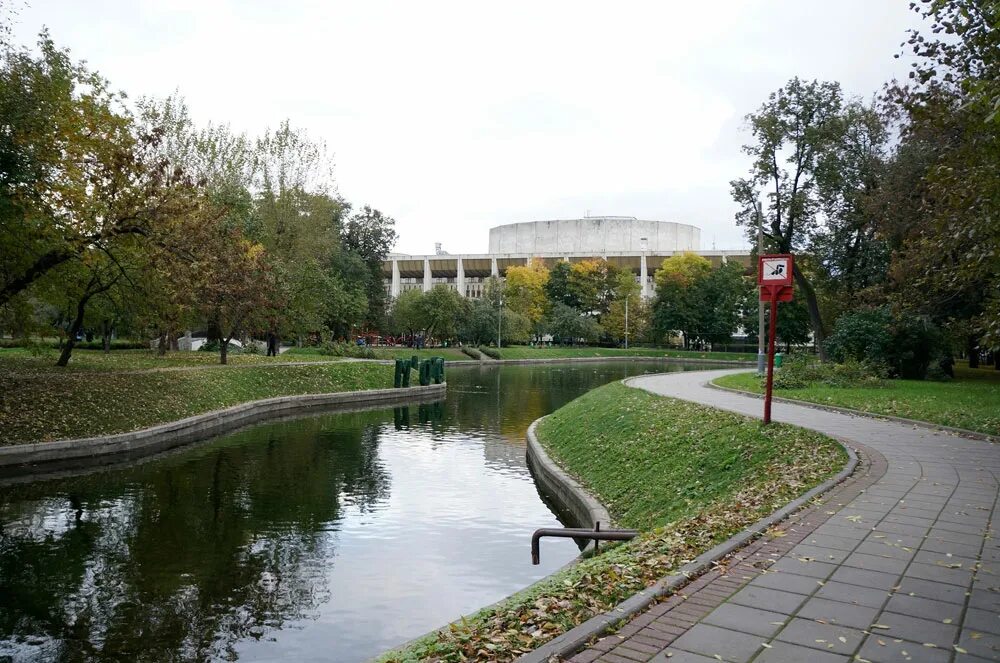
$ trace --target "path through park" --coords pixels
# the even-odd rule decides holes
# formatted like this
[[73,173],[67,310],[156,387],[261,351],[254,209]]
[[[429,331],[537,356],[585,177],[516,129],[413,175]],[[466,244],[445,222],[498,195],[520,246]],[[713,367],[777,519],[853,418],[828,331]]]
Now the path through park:
[[[863,462],[854,476],[782,525],[777,533],[745,548],[728,565],[711,572],[570,659],[573,663],[659,661],[676,663],[726,661],[764,663],[786,662],[889,661],[936,662],[1000,660],[1000,542],[994,533],[1000,473],[1000,445],[905,424],[775,402],[772,418],[835,436],[857,449]],[[630,379],[631,387],[759,417],[762,400],[707,387],[706,382],[732,371],[710,371],[646,376]]]

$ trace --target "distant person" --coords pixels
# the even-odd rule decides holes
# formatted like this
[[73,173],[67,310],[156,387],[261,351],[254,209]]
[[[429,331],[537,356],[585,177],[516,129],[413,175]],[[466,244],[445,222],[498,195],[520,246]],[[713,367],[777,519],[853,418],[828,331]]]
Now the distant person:
[[274,356],[275,358],[278,354],[278,339],[275,333],[271,332],[268,336],[267,343],[267,356],[269,357]]

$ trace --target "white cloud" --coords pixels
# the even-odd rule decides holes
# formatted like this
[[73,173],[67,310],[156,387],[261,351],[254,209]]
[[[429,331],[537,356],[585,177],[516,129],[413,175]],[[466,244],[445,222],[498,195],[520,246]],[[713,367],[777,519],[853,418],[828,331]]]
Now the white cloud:
[[616,214],[684,221],[703,226],[703,246],[735,247],[744,242],[733,222],[727,182],[743,174],[741,118],[791,76],[840,80],[849,94],[871,96],[889,77],[902,75],[905,64],[892,58],[916,18],[900,1],[875,0],[667,3],[271,2],[267,1],[49,0],[22,10],[17,35],[25,42],[45,23],[56,39],[132,95],[166,95],[179,88],[197,119],[230,122],[235,128],[257,131],[287,118],[327,142],[335,156],[339,190],[354,203],[369,203],[398,218],[401,251],[429,253],[435,240],[451,251],[485,252],[489,226],[511,221],[596,214]]

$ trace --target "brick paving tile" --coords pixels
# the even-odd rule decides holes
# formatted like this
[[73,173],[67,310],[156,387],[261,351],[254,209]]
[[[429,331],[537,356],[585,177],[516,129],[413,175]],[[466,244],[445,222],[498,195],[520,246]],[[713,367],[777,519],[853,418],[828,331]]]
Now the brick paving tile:
[[[783,538],[755,540],[726,560],[722,569],[711,571],[654,606],[615,635],[602,639],[566,660],[576,663],[635,663],[642,661],[689,663],[724,660],[736,663],[833,663],[851,660],[929,662],[1000,661],[1000,547],[996,519],[1000,450],[993,444],[915,426],[776,402],[772,418],[836,436],[857,450],[861,463],[852,477],[781,524]],[[630,385],[670,397],[681,398],[756,417],[761,413],[760,400],[705,387],[704,383],[727,372],[710,371],[647,376],[633,379]]]

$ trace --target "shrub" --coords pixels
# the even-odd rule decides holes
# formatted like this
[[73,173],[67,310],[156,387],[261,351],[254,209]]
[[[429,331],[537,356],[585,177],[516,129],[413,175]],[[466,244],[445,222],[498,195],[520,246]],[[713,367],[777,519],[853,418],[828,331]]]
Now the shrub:
[[462,346],[461,350],[464,354],[475,360],[482,360],[482,355],[479,351],[474,348],[466,346]]
[[501,358],[501,354],[499,350],[495,348],[484,346],[479,346],[478,351],[493,359],[498,360]]
[[880,367],[867,364],[850,359],[841,363],[823,363],[808,355],[793,355],[788,357],[780,370],[774,373],[774,387],[781,389],[803,388],[814,385],[822,385],[834,387],[878,387],[884,385],[883,379],[885,375]]
[[945,339],[939,329],[925,317],[904,314],[894,316],[885,308],[852,312],[838,318],[834,331],[827,340],[825,346],[831,358],[838,362],[853,361],[863,363],[881,373],[878,367],[884,367],[888,376],[909,379],[925,379],[930,366],[948,355]]
[[351,343],[343,342],[327,341],[318,347],[317,352],[322,355],[338,357],[344,357],[368,359],[375,359],[376,355],[373,349],[367,346],[361,346]]

